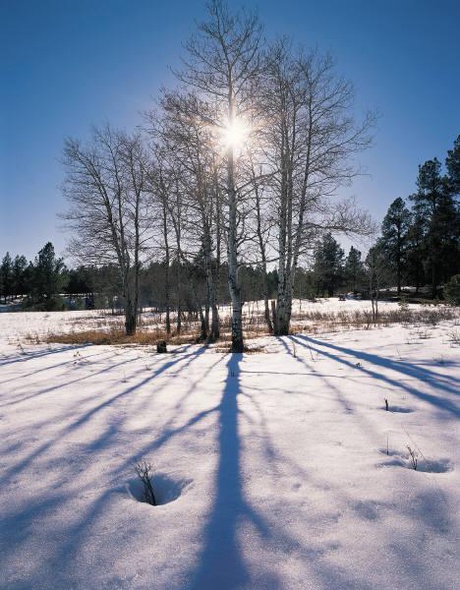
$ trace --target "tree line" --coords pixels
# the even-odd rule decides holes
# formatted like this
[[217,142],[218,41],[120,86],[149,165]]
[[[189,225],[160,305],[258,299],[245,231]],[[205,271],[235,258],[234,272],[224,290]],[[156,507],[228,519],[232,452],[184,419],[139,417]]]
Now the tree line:
[[[0,300],[3,304],[20,303],[20,310],[109,309],[117,313],[123,310],[122,286],[117,265],[111,264],[95,266],[80,265],[75,268],[67,268],[62,259],[56,256],[52,243],[47,243],[40,251],[33,261],[29,261],[22,255],[11,256],[8,251],[3,257],[0,266]],[[141,266],[139,277],[139,309],[150,308],[163,313],[169,332],[172,327],[172,315],[175,319],[174,331],[180,334],[182,317],[192,314],[203,320],[210,311],[206,309],[207,295],[207,284],[202,262],[199,256],[192,261],[180,262],[172,261],[168,267],[163,260]],[[238,271],[243,303],[263,299],[265,292],[271,300],[276,298],[278,278],[276,269],[263,273],[261,268],[243,264]],[[316,267],[312,269],[298,268],[294,297],[311,299],[320,295],[334,295],[334,290],[330,291],[324,272]],[[365,270],[361,261],[358,272],[350,263],[357,254],[360,260],[361,253],[351,247],[344,271],[332,278],[332,284],[354,290],[358,280],[365,281]],[[218,306],[228,306],[230,300],[227,287],[223,279],[215,296]],[[229,270],[225,262],[214,271],[222,277],[226,277]],[[170,277],[168,286],[165,278],[169,273]]]
[[0,267],[0,299],[6,304],[20,298],[26,303],[25,307],[48,310],[58,309],[57,297],[66,281],[65,276],[66,271],[63,259],[56,257],[54,246],[49,241],[39,252],[34,261],[28,261],[24,255],[17,255],[13,257],[8,252],[3,256]]

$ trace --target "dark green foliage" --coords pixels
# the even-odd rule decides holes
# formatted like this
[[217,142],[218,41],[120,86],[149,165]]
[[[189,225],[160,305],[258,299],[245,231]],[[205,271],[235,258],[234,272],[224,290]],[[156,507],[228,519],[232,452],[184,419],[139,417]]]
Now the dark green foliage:
[[18,255],[14,257],[12,270],[13,278],[13,292],[15,296],[22,296],[27,295],[30,291],[30,279],[32,272],[31,267],[24,256]]
[[382,235],[379,242],[388,261],[388,265],[395,277],[398,296],[401,292],[402,281],[404,276],[404,270],[407,266],[407,257],[409,245],[409,231],[411,223],[411,214],[402,198],[397,198],[392,202],[384,219],[382,225]]
[[452,183],[442,173],[442,167],[440,162],[435,158],[426,162],[420,167],[417,182],[417,192],[409,197],[412,201],[415,221],[420,239],[418,246],[419,255],[422,260],[425,282],[431,285],[432,297],[437,297],[439,285],[457,272],[459,263],[460,249],[459,233],[460,227],[459,213],[451,187]]
[[5,303],[21,297],[24,308],[51,310],[62,310],[65,306],[64,300],[59,295],[67,282],[66,271],[62,258],[56,258],[53,246],[49,241],[39,253],[34,262],[28,262],[24,256],[17,255],[13,260],[8,252],[3,258],[0,270],[0,283],[1,289],[0,293]]
[[318,296],[325,294],[329,297],[333,297],[337,290],[343,283],[343,279],[344,251],[330,233],[327,233],[317,245],[314,251],[314,260],[313,269],[316,287],[316,293]]
[[344,274],[346,290],[356,293],[354,292],[362,291],[365,283],[365,270],[363,261],[361,259],[362,253],[351,245],[349,253],[345,261],[344,268]]
[[449,189],[451,193],[457,197],[457,206],[458,204],[458,198],[460,195],[460,134],[455,141],[453,149],[448,151],[448,154],[446,159],[447,177],[449,185]]
[[418,290],[427,285],[432,299],[441,296],[441,285],[460,272],[460,135],[454,142],[453,150],[449,150],[445,163],[445,173],[441,162],[436,158],[427,161],[420,166],[416,183],[417,189],[409,198],[413,206],[409,209],[401,198],[396,199],[390,206],[382,224],[382,234],[378,241],[378,245],[386,259],[386,267],[391,274],[385,278],[392,279],[400,294],[402,281],[406,281]]
[[13,265],[11,257],[8,251],[3,258],[0,268],[0,292],[6,305],[8,298],[11,298],[12,293],[13,279]]
[[62,258],[56,258],[54,247],[52,243],[48,242],[39,252],[34,265],[34,281],[33,295],[36,303],[47,310],[52,310],[59,309],[63,306],[56,299],[63,285],[62,283],[63,273],[65,266]]
[[460,273],[451,277],[444,287],[444,297],[446,301],[452,305],[456,305],[456,306],[460,305]]

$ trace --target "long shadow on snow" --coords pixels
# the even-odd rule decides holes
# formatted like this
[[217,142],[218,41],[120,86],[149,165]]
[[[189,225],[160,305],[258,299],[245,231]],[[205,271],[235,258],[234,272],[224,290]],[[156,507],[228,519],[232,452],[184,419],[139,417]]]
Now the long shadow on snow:
[[[87,511],[81,514],[68,528],[65,533],[66,540],[60,543],[49,559],[49,564],[44,564],[40,571],[34,571],[34,576],[38,583],[42,578],[46,580],[50,574],[45,572],[50,568],[54,567],[60,572],[56,572],[58,586],[68,584],[69,580],[73,580],[75,575],[72,564],[78,559],[83,546],[94,530],[94,524],[102,514],[107,501],[114,489],[110,487],[96,498]],[[27,528],[37,512],[42,513],[49,511],[64,510],[68,500],[64,487],[61,494],[55,494],[49,498],[37,498],[28,510],[15,513],[3,521],[1,530],[6,536],[5,543],[10,551],[19,550],[23,545],[27,535],[14,530],[19,521],[21,528]],[[102,410],[115,401],[122,395],[128,395],[152,379],[178,363],[185,360],[184,366],[188,366],[195,359],[205,351],[205,346],[186,354],[182,354],[188,349],[181,349],[180,354],[175,354],[173,359],[161,365],[149,378],[135,384],[84,415],[85,421],[96,412]],[[74,429],[82,425],[83,419],[79,418],[72,424],[64,428],[56,434],[53,440],[48,440],[18,464],[16,464],[2,475],[0,481],[5,482],[10,475],[16,476],[55,444],[65,442],[65,436]],[[96,463],[104,452],[111,449],[113,438],[119,431],[120,424],[115,427],[109,424],[96,440],[86,445],[86,453],[92,457],[92,461]],[[113,480],[118,482],[118,468],[113,475]],[[68,565],[61,572],[63,562]],[[72,468],[71,464],[64,463],[67,467]],[[196,416],[196,421],[200,421],[200,416]],[[0,542],[3,537],[0,533]]]
[[94,415],[118,400],[132,393],[153,380],[160,375],[181,361],[186,360],[185,366],[187,366],[195,359],[205,351],[205,347],[199,347],[201,348],[184,355],[178,355],[172,360],[165,363],[155,370],[141,381],[134,384],[128,387],[121,392],[101,403],[82,415],[71,427],[74,428],[79,426]]
[[[241,436],[238,429],[240,384],[240,367],[241,355],[232,355],[227,364],[228,373],[220,405],[208,411],[218,413],[220,455],[215,484],[215,496],[209,520],[204,530],[204,541],[196,570],[191,572],[189,590],[203,590],[207,588],[219,588],[223,590],[234,590],[238,588],[282,588],[283,584],[270,569],[270,564],[260,564],[263,579],[255,580],[244,560],[242,542],[237,538],[240,525],[245,521],[251,523],[262,537],[277,551],[284,551],[288,556],[291,550],[297,550],[307,561],[313,561],[312,566],[325,585],[319,583],[321,588],[332,587],[353,588],[358,587],[320,559],[315,550],[307,547],[279,530],[271,530],[263,518],[253,510],[244,496],[242,476],[242,459]],[[59,568],[66,564],[63,571],[56,572],[58,586],[63,586],[75,580],[76,573],[72,564],[82,560],[81,549],[97,528],[97,523],[112,490],[108,489],[94,499],[91,505],[70,524],[65,531],[66,540],[50,555],[50,567]],[[94,453],[94,462],[98,461],[97,453],[109,449],[112,442],[112,433],[110,428],[98,440],[90,444],[87,450]],[[267,441],[267,461],[276,474],[277,451],[271,442]],[[43,499],[43,508],[53,508],[66,503],[66,496],[62,495],[47,501]],[[49,567],[35,571],[34,576],[37,581],[49,579]],[[25,528],[33,515],[33,509],[30,514],[23,515],[21,522]],[[22,546],[22,536],[15,539],[14,547]],[[331,586],[329,580],[340,581],[340,585]],[[191,422],[199,421],[203,415],[197,414]],[[200,351],[188,356],[189,363]],[[13,526],[18,523],[14,517],[8,525]],[[368,585],[361,585],[362,590],[368,590]],[[266,437],[269,431],[263,431]]]
[[[111,406],[121,399],[133,393],[141,387],[152,381],[158,376],[181,361],[186,360],[186,366],[205,351],[205,347],[201,347],[189,353],[175,356],[172,360],[165,363],[141,381],[106,399],[86,412],[82,413],[79,418],[72,423],[63,427],[54,440],[47,440],[34,449],[18,463],[9,469],[6,469],[0,477],[0,483],[7,481],[9,478],[26,469],[33,461],[39,457],[49,449],[57,442],[64,440],[65,436],[77,430],[95,415]],[[109,447],[112,437],[116,435],[118,429],[110,425],[92,444],[93,447],[100,450]],[[35,397],[44,393],[63,387],[63,385],[50,387],[29,397]],[[100,374],[111,370],[112,366],[101,370],[96,374]],[[121,365],[133,361],[130,359],[116,364],[117,368]],[[77,379],[67,383],[79,382],[82,379]]]
[[[342,571],[321,558],[321,552],[290,535],[283,525],[268,522],[253,508],[245,497],[242,476],[242,443],[237,422],[242,413],[238,405],[238,398],[243,396],[254,403],[260,417],[265,443],[264,455],[275,479],[279,474],[278,465],[282,458],[284,464],[288,463],[299,477],[301,468],[292,465],[287,457],[280,456],[271,439],[260,405],[250,395],[242,393],[240,379],[242,371],[239,366],[242,357],[238,354],[232,354],[227,364],[228,374],[220,405],[216,409],[219,415],[219,461],[215,483],[215,496],[208,522],[204,530],[204,539],[196,570],[191,575],[187,590],[204,590],[217,588],[221,590],[240,590],[248,588],[263,588],[277,590],[284,588],[284,583],[269,563],[259,563],[256,571],[251,571],[244,557],[244,542],[238,534],[244,524],[251,524],[260,538],[278,555],[281,551],[288,558],[294,551],[311,567],[321,589],[340,587],[349,590],[358,587],[346,571]],[[366,583],[361,582],[360,589],[371,590]],[[308,480],[309,476],[303,472],[303,477]]]
[[[82,344],[84,345],[71,345],[48,351],[42,354],[38,354],[33,353],[21,359],[21,361],[11,361],[14,362],[27,362],[42,358],[45,356],[53,355],[70,352],[80,353],[80,350],[87,349],[93,345]],[[34,369],[27,373],[26,374],[23,370],[20,375],[1,381],[4,384],[28,377],[37,375],[52,369],[56,369],[62,367],[75,365],[77,361],[74,359],[67,359],[52,365],[46,366],[39,369]],[[95,357],[106,355],[105,351],[96,353],[93,352],[90,356],[88,355],[83,358],[84,362],[87,363],[93,362]],[[0,369],[2,365],[0,362]]]
[[[76,383],[87,380],[98,375],[111,372],[115,369],[133,362],[137,359],[128,359],[115,363],[111,364],[107,367],[99,370],[93,373],[86,374],[49,387],[42,388],[31,394],[20,397],[20,394],[6,403],[0,403],[0,407],[12,406],[63,388]],[[28,374],[22,374],[15,380],[29,377],[36,374],[53,370],[59,366],[67,366],[73,370],[74,361],[66,361],[56,365],[50,366]]]
[[[23,363],[43,358],[49,356],[53,356],[65,352],[87,348],[88,345],[83,344],[81,345],[66,345],[55,348],[43,350],[29,351],[19,354],[12,355],[0,360],[0,368],[4,366],[11,365],[17,363]],[[68,361],[64,361],[53,366],[56,367],[70,363]],[[9,378],[7,381],[3,381],[4,383],[14,380]],[[39,371],[45,370],[43,368]]]
[[[76,347],[69,345],[65,345],[58,348],[53,349],[49,350],[49,349],[44,350],[42,349],[30,352],[30,351],[19,353],[13,355],[9,355],[2,359],[0,359],[0,367],[12,364],[24,362],[31,360],[42,358],[48,356],[53,355],[60,352],[64,352]],[[78,348],[82,348],[86,345],[78,345]]]
[[[406,362],[395,361],[377,355],[335,345],[325,341],[321,341],[302,335],[297,335],[291,339],[320,354],[347,366],[357,368],[355,364],[319,347],[329,348],[335,351],[349,355],[382,369],[389,369],[402,375],[416,379],[422,383],[427,384],[448,394],[458,394],[460,390],[460,379],[456,378],[452,381],[454,385],[445,384],[435,372]],[[449,412],[456,416],[460,416],[460,410],[454,403],[427,393],[406,384],[397,376],[392,378],[381,373],[374,369],[370,369],[360,366],[359,370],[376,379],[385,382],[441,409]]]
[[232,354],[227,364],[228,373],[220,405],[217,409],[219,414],[219,462],[215,484],[215,497],[209,521],[204,532],[204,542],[197,569],[190,582],[189,590],[201,590],[205,588],[224,588],[228,590],[241,587],[248,582],[249,576],[237,537],[237,528],[242,515],[246,511],[241,478],[241,446],[238,431],[238,397],[240,382],[240,368],[241,354]]

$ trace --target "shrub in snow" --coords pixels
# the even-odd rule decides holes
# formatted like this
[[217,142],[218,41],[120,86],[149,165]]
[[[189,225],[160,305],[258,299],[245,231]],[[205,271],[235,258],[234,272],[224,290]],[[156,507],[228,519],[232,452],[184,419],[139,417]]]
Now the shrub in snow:
[[152,468],[151,464],[144,460],[140,462],[135,465],[135,470],[137,474],[143,485],[144,501],[154,506],[157,505],[151,480],[151,472]]
[[407,446],[408,452],[409,452],[410,460],[412,467],[415,470],[417,470],[418,460],[418,456],[416,452],[409,446]]
[[459,345],[460,343],[460,331],[457,329],[452,329],[449,333],[449,340],[454,344]]

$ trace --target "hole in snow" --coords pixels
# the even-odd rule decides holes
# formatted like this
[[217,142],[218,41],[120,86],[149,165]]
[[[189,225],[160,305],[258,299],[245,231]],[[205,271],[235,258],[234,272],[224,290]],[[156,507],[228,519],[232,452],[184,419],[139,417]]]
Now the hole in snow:
[[[164,474],[158,473],[151,476],[151,481],[154,492],[156,502],[158,506],[170,503],[178,499],[185,491],[190,484],[192,480],[176,480]],[[128,491],[131,497],[137,501],[141,502],[145,502],[144,491],[144,486],[142,482],[139,478],[133,478],[128,481]]]
[[429,473],[444,473],[453,471],[454,466],[450,460],[446,459],[442,459],[436,460],[423,461],[418,464],[417,470],[422,472]]
[[410,413],[414,412],[414,410],[409,408],[406,408],[398,406],[391,406],[390,404],[389,408],[389,412],[402,413]]
[[[445,473],[453,471],[454,467],[453,463],[449,459],[429,460],[425,460],[421,457],[417,456],[417,467],[416,471],[427,473]],[[409,458],[405,455],[401,454],[397,451],[389,449],[387,453],[386,449],[380,449],[380,452],[388,456],[389,460],[379,464],[379,467],[401,467],[413,470],[413,465]]]

